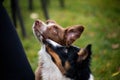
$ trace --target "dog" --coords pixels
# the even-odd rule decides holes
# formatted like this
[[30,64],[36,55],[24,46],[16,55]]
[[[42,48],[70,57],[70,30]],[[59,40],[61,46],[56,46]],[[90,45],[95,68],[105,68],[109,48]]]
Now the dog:
[[40,38],[40,35],[44,36],[45,39],[50,39],[58,43],[59,44],[66,46],[68,46],[72,44],[75,40],[79,38],[82,33],[84,29],[84,27],[80,25],[76,25],[65,28],[63,28],[54,21],[52,20],[47,20],[45,24],[44,22],[40,20],[36,20],[34,24],[33,25],[33,31],[35,35],[39,40],[40,41],[42,41],[38,38]]
[[51,40],[47,39],[45,43],[46,43],[47,47],[47,51],[51,56],[53,61],[58,67],[64,76],[70,79],[71,80],[94,80],[94,78],[91,72],[90,66],[90,62],[92,53],[91,48],[91,44],[88,44],[85,48],[81,48],[81,49],[77,47],[73,46],[68,46],[70,47],[63,46]]
[[45,24],[44,22],[40,20],[36,20],[34,23],[32,29],[33,27],[33,32],[37,39],[40,41],[41,45],[41,50],[38,52],[39,56],[39,60],[38,67],[35,72],[35,80],[42,80],[40,79],[45,80],[72,80],[63,75],[63,73],[59,70],[62,70],[62,67],[59,69],[56,64],[52,61],[52,57],[48,54],[46,45],[44,43],[45,39],[50,39],[56,42],[61,45],[66,46],[70,46],[75,40],[79,38],[82,33],[84,29],[84,27],[80,25],[77,25],[66,28],[63,28],[54,21],[52,20],[48,20]]

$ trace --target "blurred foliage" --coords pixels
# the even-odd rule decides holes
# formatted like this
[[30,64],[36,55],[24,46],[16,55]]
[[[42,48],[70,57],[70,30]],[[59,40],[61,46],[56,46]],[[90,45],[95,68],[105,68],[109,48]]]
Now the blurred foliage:
[[[61,8],[59,2],[59,0],[48,0],[50,1],[48,7],[49,14],[51,19],[55,20],[57,23],[64,27],[68,27],[73,25],[80,24],[84,26],[85,28],[84,32],[78,40],[74,42],[74,45],[81,47],[83,47],[90,43],[92,44],[92,52],[93,52],[91,65],[91,69],[95,78],[95,80],[119,80],[120,78],[120,61],[119,63],[120,55],[120,1],[118,0],[78,0],[72,1],[74,0],[68,0],[70,1],[65,0],[65,8]],[[36,69],[38,61],[38,54],[37,54],[40,49],[40,44],[34,36],[32,32],[32,26],[34,22],[35,19],[38,18],[44,21],[45,21],[45,16],[44,18],[43,12],[41,8],[41,5],[39,0],[33,0],[33,11],[29,11],[28,8],[28,0],[19,0],[20,7],[22,12],[22,15],[24,20],[25,26],[27,33],[27,38],[25,39],[22,38],[20,26],[19,21],[17,21],[17,27],[16,29],[21,40],[26,53],[32,67],[33,71]],[[5,0],[4,5],[8,12],[11,18],[10,4],[10,0]]]

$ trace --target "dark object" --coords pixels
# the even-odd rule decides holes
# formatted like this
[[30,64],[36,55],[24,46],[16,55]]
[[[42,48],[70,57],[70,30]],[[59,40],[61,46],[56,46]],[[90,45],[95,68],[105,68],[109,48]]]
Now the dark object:
[[[44,15],[46,20],[48,20],[50,18],[49,15],[48,9],[48,5],[50,2],[50,0],[40,0],[40,1]],[[29,0],[28,4],[29,2],[29,10],[32,11],[33,9],[33,3],[32,5],[33,1],[34,0]],[[66,0],[59,0],[60,5],[63,9],[65,6],[65,2],[64,1]]]
[[65,6],[64,0],[59,0],[60,4],[60,5],[63,9]]
[[47,7],[47,2],[46,4],[47,0],[41,0],[41,3],[42,7],[46,20],[50,18],[49,17]]
[[28,6],[29,6],[28,8],[31,12],[33,9],[33,3],[32,5],[33,1],[34,0],[28,0],[28,4],[29,2]]
[[24,21],[23,21],[20,9],[18,0],[11,0],[11,10],[13,22],[15,26],[16,27],[17,27],[16,22],[18,17],[18,21],[19,20],[22,33],[23,37],[25,38],[27,36],[24,24]]
[[1,79],[4,80],[34,80],[34,74],[32,70],[28,60],[25,53],[22,45],[18,36],[15,28],[10,20],[10,19],[7,12],[6,11],[2,4],[2,1],[0,1],[0,49],[1,47],[0,51],[1,57],[0,55],[1,66],[0,70],[2,74]]

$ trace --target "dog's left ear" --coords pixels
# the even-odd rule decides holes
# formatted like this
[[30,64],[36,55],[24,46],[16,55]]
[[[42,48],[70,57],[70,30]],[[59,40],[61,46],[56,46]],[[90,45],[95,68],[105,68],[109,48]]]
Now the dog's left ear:
[[87,48],[81,48],[79,52],[78,53],[78,57],[77,62],[83,61],[84,60],[88,58],[90,58],[91,54],[91,44],[90,44],[85,47]]
[[75,25],[75,26],[70,27],[65,30],[65,38],[66,42],[65,40],[67,46],[71,45],[75,40],[79,38],[82,33],[84,29],[84,27],[79,25]]

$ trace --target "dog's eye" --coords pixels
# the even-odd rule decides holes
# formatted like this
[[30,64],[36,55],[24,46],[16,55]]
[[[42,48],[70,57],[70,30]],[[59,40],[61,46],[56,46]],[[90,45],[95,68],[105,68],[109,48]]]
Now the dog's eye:
[[52,20],[48,20],[47,19],[46,24],[53,23],[55,24],[56,22]]
[[58,28],[55,26],[54,25],[52,29],[55,34],[59,33],[58,32]]
[[53,26],[54,29],[58,29],[56,25]]

